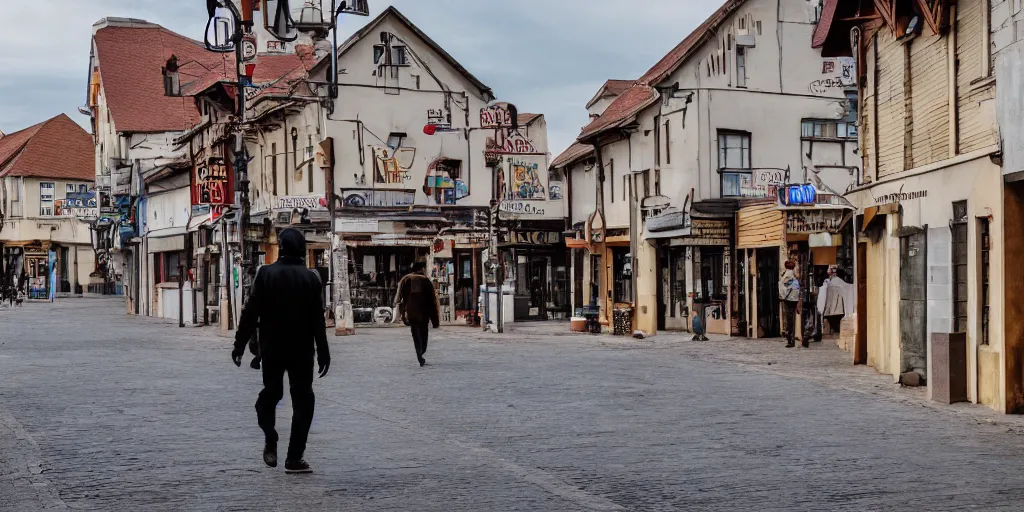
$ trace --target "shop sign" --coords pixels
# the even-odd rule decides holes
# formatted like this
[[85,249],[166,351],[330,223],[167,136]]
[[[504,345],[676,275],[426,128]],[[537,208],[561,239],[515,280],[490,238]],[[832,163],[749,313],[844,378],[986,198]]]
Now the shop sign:
[[560,242],[561,238],[561,234],[557,232],[543,231],[522,232],[518,231],[510,234],[510,238],[513,243],[520,244],[543,245],[556,244]]
[[521,201],[503,200],[500,204],[500,212],[521,216],[541,216],[545,215],[545,209],[536,205],[538,204],[542,205],[545,203],[539,203],[535,201]]
[[342,190],[342,194],[343,206],[347,208],[370,207],[404,207],[413,205],[415,200],[415,190],[384,190],[362,189],[352,189],[350,190]]
[[838,209],[822,209],[818,210],[795,210],[786,212],[786,231],[793,234],[802,233],[817,233],[824,232],[837,233],[842,227],[846,212]]
[[379,224],[377,219],[364,219],[338,218],[335,224],[335,231],[339,233],[379,233]]
[[669,245],[678,246],[727,246],[731,244],[730,229],[730,222],[727,220],[715,219],[691,219],[691,235],[680,237],[672,240]]
[[289,196],[279,197],[277,208],[282,209],[286,209],[305,208],[311,211],[316,210],[326,210],[326,200],[323,196],[313,195],[304,195],[302,196]]

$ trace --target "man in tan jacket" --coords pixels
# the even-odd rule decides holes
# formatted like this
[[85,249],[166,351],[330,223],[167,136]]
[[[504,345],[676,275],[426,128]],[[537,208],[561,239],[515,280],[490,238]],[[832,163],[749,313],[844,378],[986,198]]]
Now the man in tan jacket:
[[424,355],[427,349],[429,329],[428,324],[432,324],[435,329],[439,327],[439,308],[436,294],[432,282],[425,274],[425,262],[415,262],[411,268],[411,272],[400,281],[398,295],[398,307],[402,319],[411,329],[418,361],[421,367],[425,365]]

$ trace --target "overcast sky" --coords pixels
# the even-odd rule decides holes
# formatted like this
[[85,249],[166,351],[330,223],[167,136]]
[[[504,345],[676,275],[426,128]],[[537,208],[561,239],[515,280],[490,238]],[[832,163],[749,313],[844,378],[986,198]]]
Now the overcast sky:
[[[515,103],[521,112],[540,112],[547,116],[552,153],[556,154],[569,145],[587,121],[585,104],[606,79],[636,79],[709,15],[724,0],[369,0],[373,16],[393,4],[493,90],[499,99]],[[85,103],[91,24],[105,16],[143,18],[199,40],[207,20],[204,0],[58,0],[32,1],[0,0],[0,19],[6,20],[0,35],[0,130],[10,133],[63,112],[85,126],[88,119],[76,110]],[[340,40],[369,20],[351,17],[342,22]]]

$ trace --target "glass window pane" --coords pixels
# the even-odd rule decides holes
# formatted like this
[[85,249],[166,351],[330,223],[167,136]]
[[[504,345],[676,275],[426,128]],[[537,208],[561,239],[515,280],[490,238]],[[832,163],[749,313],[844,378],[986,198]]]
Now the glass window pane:
[[802,124],[802,137],[812,137],[814,133],[814,122],[804,121]]

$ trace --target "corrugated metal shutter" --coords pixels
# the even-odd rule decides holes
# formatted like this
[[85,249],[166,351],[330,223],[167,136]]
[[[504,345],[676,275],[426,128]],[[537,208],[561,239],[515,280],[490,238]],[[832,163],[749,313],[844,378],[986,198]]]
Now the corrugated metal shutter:
[[741,208],[737,215],[737,249],[764,247],[777,247],[783,245],[785,237],[785,231],[784,212],[777,210],[773,204]]
[[904,171],[905,98],[905,75],[904,48],[901,42],[897,41],[889,30],[882,29],[878,33],[878,85],[877,89],[878,99],[878,176],[881,178]]
[[912,148],[913,167],[918,167],[950,158],[949,145],[949,84],[947,38],[933,35],[915,37],[910,43],[911,63],[911,112],[913,124],[912,135]]

